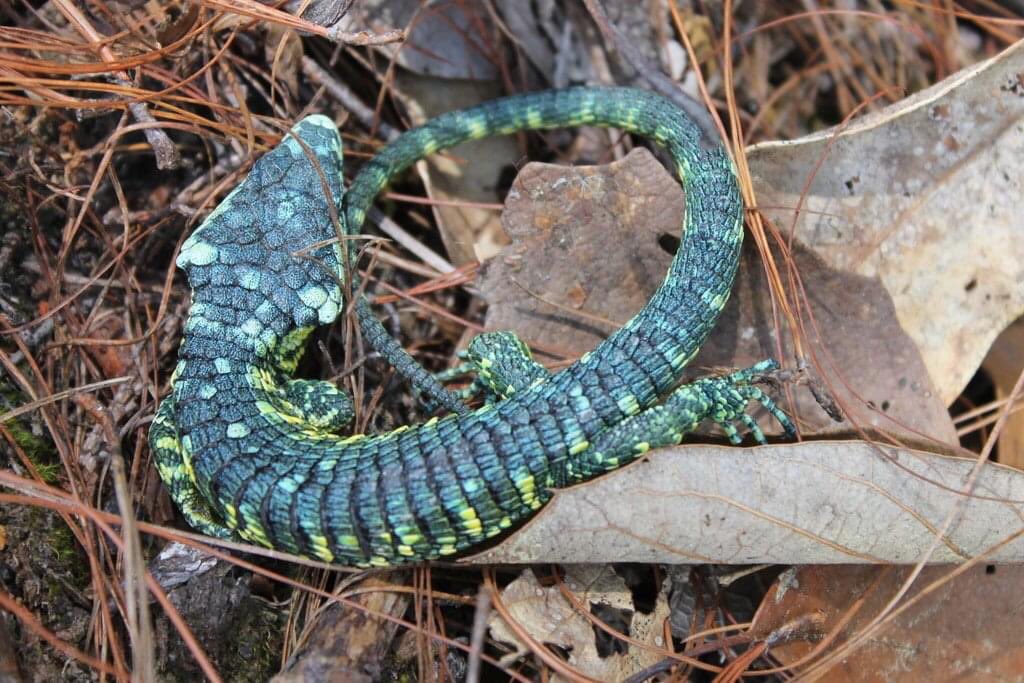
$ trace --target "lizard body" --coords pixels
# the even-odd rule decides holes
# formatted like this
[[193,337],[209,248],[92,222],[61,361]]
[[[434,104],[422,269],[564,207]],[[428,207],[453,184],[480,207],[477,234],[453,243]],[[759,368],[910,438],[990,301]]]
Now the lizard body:
[[[326,117],[308,117],[278,146],[255,164],[249,176],[184,244],[178,260],[194,291],[170,394],[160,407],[149,436],[159,471],[190,524],[209,534],[239,536],[255,543],[327,561],[362,566],[380,566],[448,556],[470,548],[533,515],[550,497],[552,489],[615,469],[654,447],[676,443],[706,417],[718,421],[735,441],[739,421],[764,440],[745,407],[752,400],[764,404],[789,430],[789,421],[754,384],[758,372],[775,367],[770,361],[725,377],[704,378],[674,389],[686,364],[700,348],[730,294],[742,239],[742,203],[732,162],[721,147],[703,148],[698,128],[677,107],[649,92],[614,88],[579,88],[518,96],[438,117],[387,145],[363,167],[346,193],[342,185],[342,149],[337,130]],[[516,131],[581,125],[612,126],[650,138],[668,151],[687,194],[682,242],[663,283],[639,314],[565,370],[551,376],[516,351],[511,366],[528,368],[523,379],[483,355],[475,362],[497,401],[383,434],[343,436],[337,433],[352,415],[348,397],[330,383],[292,378],[306,339],[315,326],[332,322],[342,309],[343,252],[332,240],[338,220],[343,232],[356,233],[379,190],[419,158],[468,140]]]

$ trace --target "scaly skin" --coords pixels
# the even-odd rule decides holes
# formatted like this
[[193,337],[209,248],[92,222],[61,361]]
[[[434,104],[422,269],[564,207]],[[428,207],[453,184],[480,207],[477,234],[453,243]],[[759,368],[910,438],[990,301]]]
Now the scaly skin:
[[[549,499],[553,488],[617,468],[651,448],[677,442],[706,417],[718,421],[736,441],[735,420],[763,438],[745,409],[750,400],[761,402],[789,429],[788,420],[753,383],[770,362],[726,377],[706,378],[677,389],[660,405],[656,402],[676,385],[684,366],[700,348],[730,294],[742,238],[742,205],[732,163],[721,148],[702,149],[699,130],[682,112],[658,96],[637,90],[588,88],[546,92],[498,100],[473,109],[443,115],[387,144],[363,169],[343,196],[340,138],[326,117],[305,118],[281,145],[258,161],[249,176],[185,243],[178,261],[193,287],[193,302],[172,381],[173,391],[157,412],[150,439],[161,474],[190,523],[209,534],[239,536],[255,543],[327,561],[361,566],[380,566],[448,556],[471,547],[529,517]],[[315,325],[332,323],[341,309],[341,251],[335,246],[310,247],[335,237],[331,207],[343,206],[341,230],[356,233],[373,199],[389,181],[420,158],[467,140],[524,130],[580,125],[612,126],[650,138],[668,151],[686,191],[687,208],[681,245],[664,282],[634,319],[559,374],[546,376],[524,359],[528,379],[516,380],[515,360],[483,373],[498,400],[472,412],[449,415],[380,435],[338,436],[351,413],[347,397],[328,383],[291,379],[307,336]]]

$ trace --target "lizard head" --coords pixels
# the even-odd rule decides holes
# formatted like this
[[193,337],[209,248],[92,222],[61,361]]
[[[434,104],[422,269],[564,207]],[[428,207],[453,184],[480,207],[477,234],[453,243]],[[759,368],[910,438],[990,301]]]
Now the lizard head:
[[336,237],[334,220],[345,220],[340,208],[343,190],[341,141],[337,129],[327,117],[316,115],[300,121],[279,145],[256,162],[246,179],[231,192],[184,243],[176,264],[185,271],[193,291],[193,304],[216,310],[234,324],[257,320],[259,326],[281,336],[290,329],[332,323],[341,309],[342,295],[338,280],[343,274],[338,245],[327,243]]

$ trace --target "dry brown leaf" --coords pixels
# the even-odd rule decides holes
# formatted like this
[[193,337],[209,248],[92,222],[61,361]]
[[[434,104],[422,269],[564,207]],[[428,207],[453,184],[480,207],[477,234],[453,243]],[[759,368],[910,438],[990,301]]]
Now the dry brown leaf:
[[[926,437],[948,445],[958,445],[956,432],[947,410],[933,386],[917,348],[901,328],[890,297],[878,279],[840,272],[827,266],[809,250],[797,243],[792,250],[792,261],[804,284],[810,316],[803,314],[807,335],[803,349],[818,361],[815,376],[820,379],[843,410],[846,420],[840,424],[831,419],[816,401],[812,393],[801,386],[793,391],[794,401],[786,406],[798,423],[804,435],[849,435],[856,427],[899,434],[903,441],[926,445]],[[773,330],[774,311],[767,295],[769,285],[754,243],[747,241],[731,298],[712,334],[690,365],[690,376],[706,374],[709,368],[746,367],[766,357],[780,357],[774,346],[779,338],[783,361],[793,358],[792,338],[786,326],[780,335]],[[766,433],[780,433],[780,427],[773,421],[761,420]]]
[[[575,83],[610,82],[626,85],[643,82],[643,77],[609,43],[582,3],[565,2],[561,0],[496,0],[493,5],[500,15],[521,56],[526,58],[544,78],[547,86],[559,88]],[[652,68],[657,68],[661,56],[659,48],[669,22],[668,10],[666,4],[637,2],[630,0],[604,0],[601,4],[609,22]]]
[[[971,568],[925,597],[872,636],[850,656],[828,672],[825,679],[858,682],[905,680],[1019,680],[1024,667],[1024,649],[1020,635],[1021,611],[1018,598],[1024,575],[1024,568],[1017,566],[981,566]],[[912,569],[908,567],[813,566],[794,569],[784,573],[768,593],[753,623],[752,634],[764,639],[794,623],[805,627],[789,633],[791,640],[772,646],[771,653],[783,667],[798,660],[819,644],[824,636],[839,628],[838,638],[827,647],[832,652],[875,617],[896,593]],[[904,601],[951,572],[951,567],[928,567],[922,571]]]
[[[530,162],[519,174],[508,195],[501,223],[514,244],[483,266],[478,283],[489,304],[486,327],[490,329],[512,329],[529,343],[577,356],[589,350],[641,308],[664,277],[672,256],[657,244],[661,235],[678,235],[684,203],[680,187],[647,150],[633,150],[625,159],[603,166],[560,166]],[[582,318],[575,309],[602,317],[607,323]]]
[[[538,515],[499,545],[467,559],[473,563],[587,562],[631,562],[752,564],[769,563],[912,563],[924,556],[954,505],[961,505],[960,514],[929,560],[933,562],[960,562],[986,551],[1023,527],[1024,473],[991,463],[980,474],[973,499],[967,500],[959,493],[975,461],[858,442],[820,442],[774,445],[749,449],[703,445],[663,449],[632,465],[582,485],[559,491]],[[991,561],[1024,562],[1024,539],[1018,538],[992,555]]]
[[[646,649],[596,631],[597,627],[564,596],[558,586],[542,586],[531,571],[525,571],[502,591],[501,597],[516,623],[541,643],[555,645],[568,651],[569,662],[575,669],[598,680],[620,680],[663,659],[660,652],[665,648],[663,625],[669,613],[667,594],[668,583],[664,581],[652,611],[645,613],[637,609],[630,590],[622,578],[607,565],[580,565],[567,568],[564,583],[582,605],[607,624],[633,639],[651,646]],[[508,663],[529,653],[528,645],[520,642],[512,629],[497,613],[492,613],[488,623],[493,637],[514,647],[515,651],[503,659]],[[612,653],[598,646],[598,638],[611,645]]]
[[786,233],[794,226],[794,207],[803,208],[795,225],[795,237],[813,249],[831,268],[879,278],[891,295],[900,323],[917,345],[944,404],[949,405],[970,379],[998,333],[1024,311],[1024,242],[1021,237],[1019,200],[1024,190],[1024,43],[1018,43],[997,57],[963,71],[880,112],[860,119],[840,132],[828,131],[790,142],[772,142],[753,147],[748,154],[760,209]]

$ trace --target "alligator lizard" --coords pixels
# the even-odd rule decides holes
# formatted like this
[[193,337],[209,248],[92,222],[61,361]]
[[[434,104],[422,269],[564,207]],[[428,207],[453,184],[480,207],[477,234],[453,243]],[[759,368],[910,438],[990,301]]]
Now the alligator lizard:
[[[382,566],[454,555],[487,540],[534,514],[559,486],[582,481],[630,462],[651,448],[677,443],[704,419],[717,421],[735,443],[741,439],[736,425],[745,426],[759,442],[765,438],[746,409],[751,401],[760,403],[791,433],[792,423],[756,385],[760,373],[777,367],[772,360],[722,377],[706,377],[676,388],[683,368],[700,348],[730,294],[743,235],[741,199],[732,162],[721,147],[703,148],[698,128],[676,106],[649,92],[614,88],[578,88],[517,96],[446,114],[401,135],[365,164],[347,191],[343,188],[341,139],[331,120],[319,115],[303,119],[281,144],[256,162],[247,179],[230,194],[183,245],[178,261],[194,291],[169,395],[161,404],[149,435],[159,472],[189,523],[205,533],[232,537],[330,562],[362,566]],[[470,353],[491,400],[477,410],[465,410],[378,435],[339,435],[352,414],[350,398],[330,383],[292,377],[311,330],[335,320],[342,308],[343,251],[334,241],[336,223],[348,235],[357,232],[373,199],[389,181],[422,157],[468,140],[518,131],[582,125],[610,126],[647,137],[667,151],[687,194],[682,240],[664,281],[641,311],[589,353],[557,374],[547,374],[509,334],[483,335]]]

